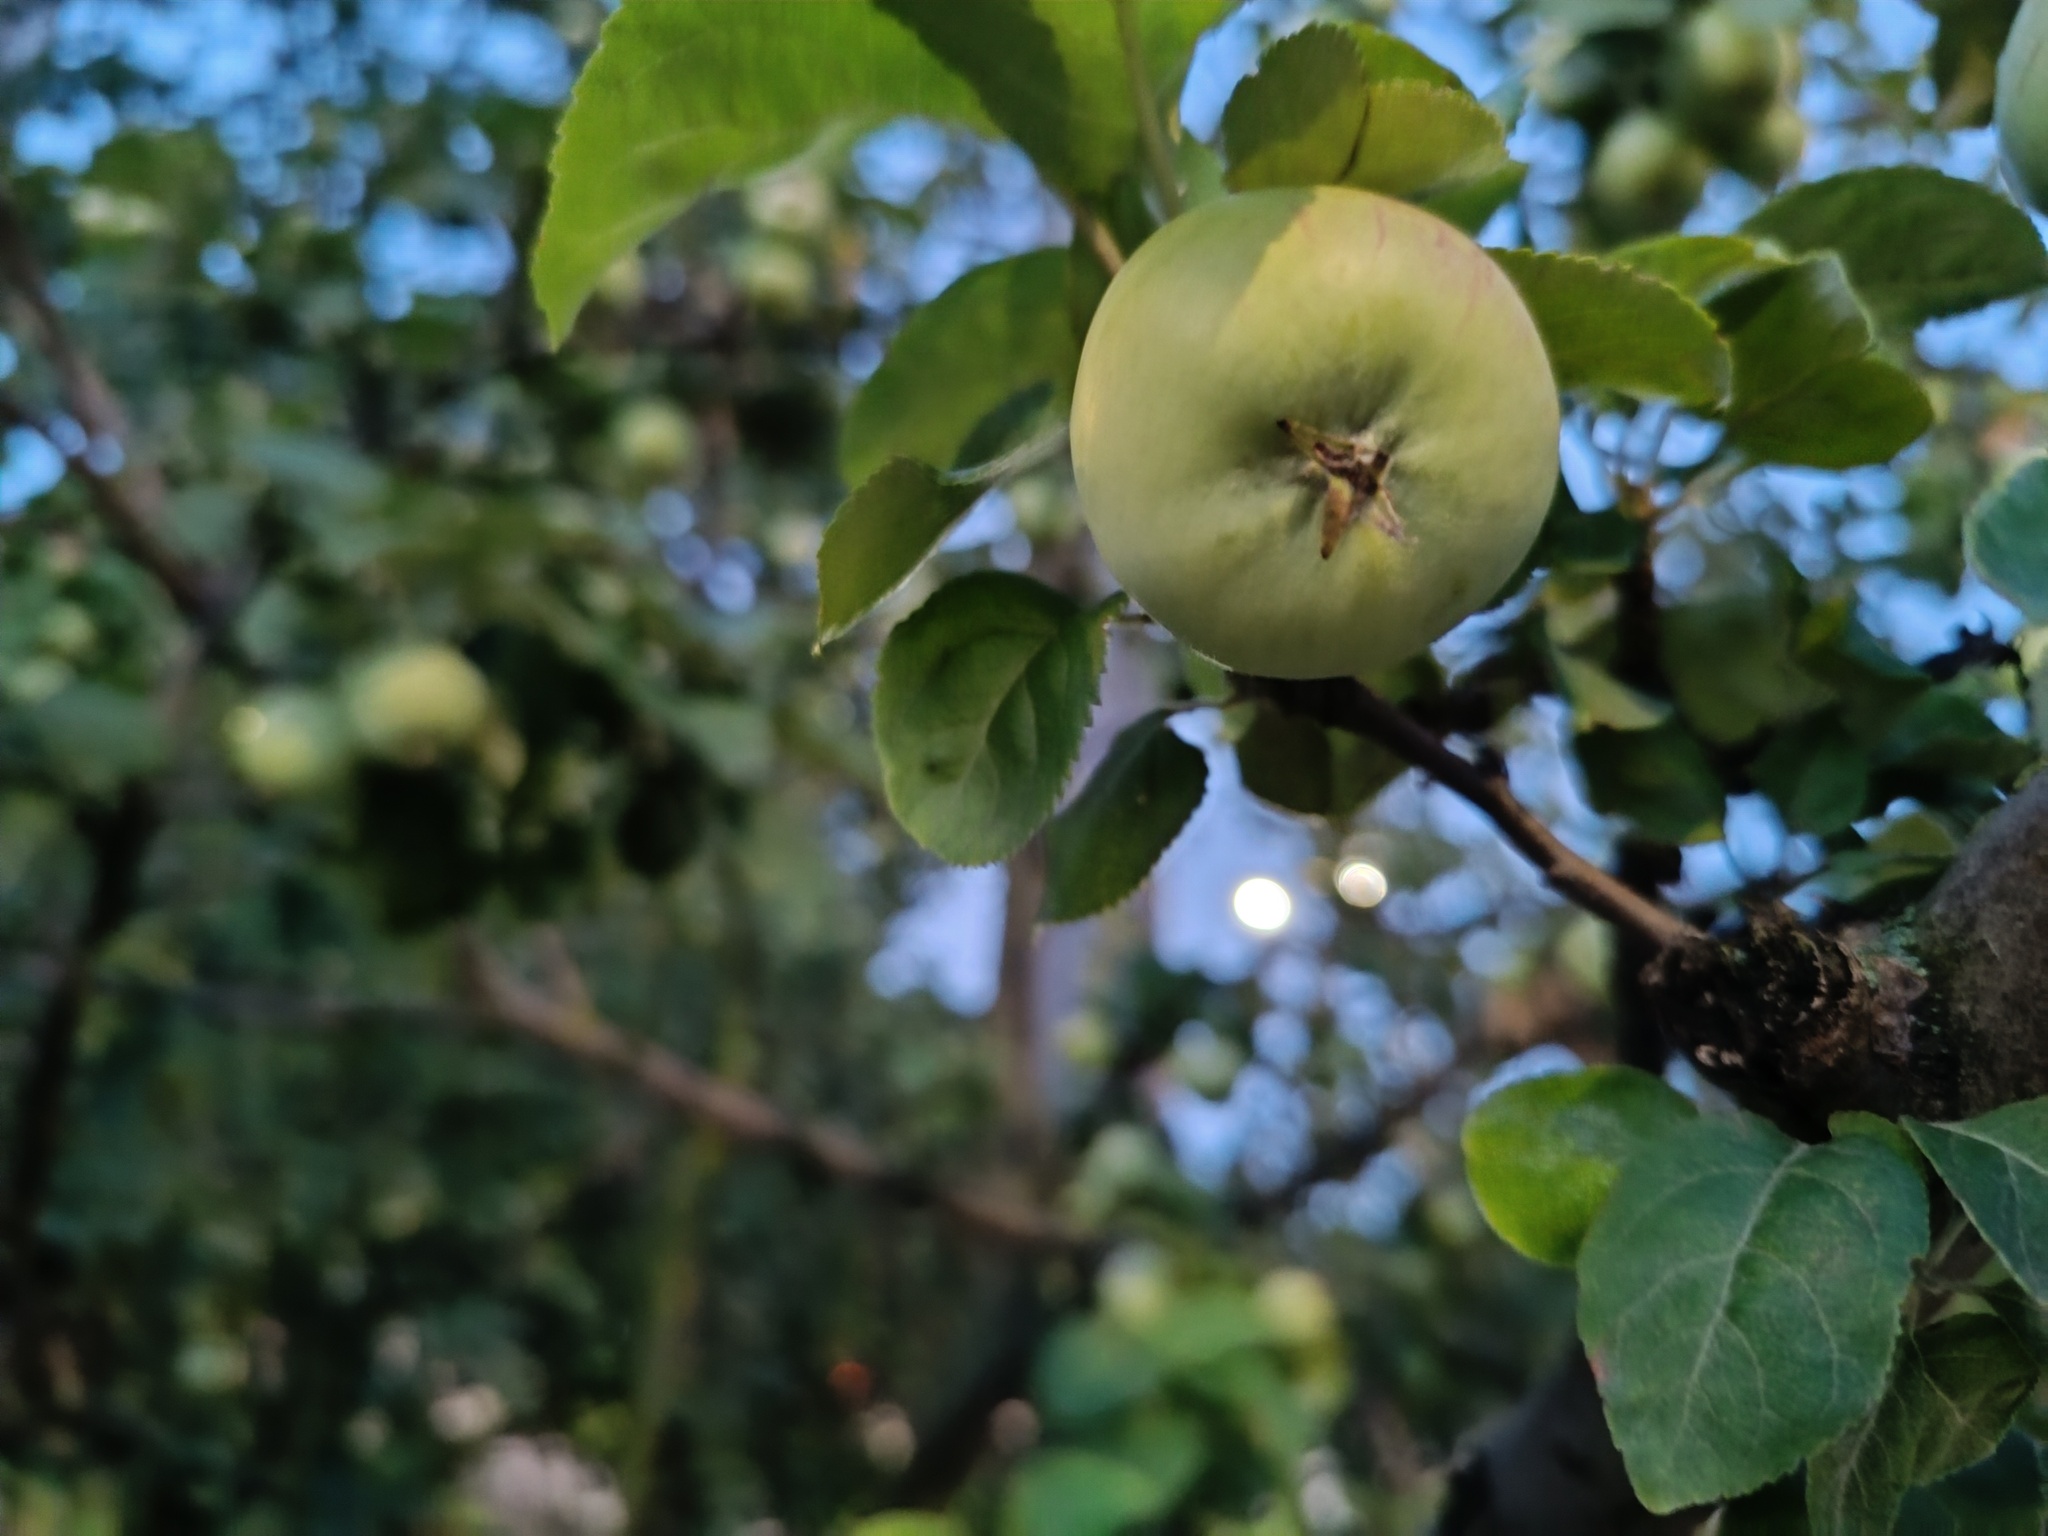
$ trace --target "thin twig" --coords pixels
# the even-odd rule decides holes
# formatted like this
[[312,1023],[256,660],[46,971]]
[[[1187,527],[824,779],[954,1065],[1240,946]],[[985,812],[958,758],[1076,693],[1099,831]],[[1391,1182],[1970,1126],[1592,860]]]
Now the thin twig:
[[1182,210],[1183,199],[1171,147],[1145,62],[1138,0],[1112,0],[1115,12],[1141,144],[1161,202],[1162,211],[1166,219],[1176,218]]
[[1126,257],[1114,236],[1097,216],[1077,201],[1069,200],[1068,207],[1075,229],[1086,242],[1108,275],[1114,277],[1123,267]]
[[461,963],[481,1016],[583,1061],[617,1071],[661,1101],[719,1129],[736,1142],[788,1151],[843,1181],[876,1188],[906,1203],[934,1206],[974,1232],[1014,1247],[1082,1251],[1091,1245],[1090,1237],[1049,1213],[998,1197],[943,1185],[890,1162],[883,1154],[846,1128],[798,1119],[753,1091],[719,1079],[657,1045],[634,1038],[583,1004],[549,996],[520,980],[473,935],[461,942]]
[[[136,454],[128,419],[118,396],[89,355],[77,343],[52,297],[18,209],[4,185],[0,185],[0,289],[11,291],[39,350],[56,374],[65,409],[86,437],[85,446],[66,454],[67,465],[82,478],[119,547],[158,580],[180,612],[210,635],[218,628],[218,600],[205,573],[170,544],[160,532],[166,499],[164,483],[155,466]],[[47,433],[43,423],[14,401],[0,397],[0,418]],[[118,467],[107,471],[95,466],[95,453],[118,454]]]
[[1637,935],[1658,949],[1705,938],[1699,930],[1568,848],[1545,823],[1514,796],[1502,771],[1465,760],[1398,708],[1356,680],[1345,678],[1311,681],[1238,678],[1240,690],[1268,698],[1283,709],[1371,740],[1423,771],[1484,813],[1560,895],[1591,913]]

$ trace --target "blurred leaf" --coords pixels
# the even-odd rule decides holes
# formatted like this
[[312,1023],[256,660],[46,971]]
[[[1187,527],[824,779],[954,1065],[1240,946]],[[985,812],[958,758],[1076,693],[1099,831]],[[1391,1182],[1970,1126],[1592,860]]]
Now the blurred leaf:
[[937,546],[946,532],[982,494],[982,488],[951,481],[926,465],[905,457],[889,460],[853,492],[835,512],[819,546],[817,644],[821,647],[840,637],[900,587]]
[[1881,1143],[1857,1136],[1815,1147],[1796,1143],[1762,1120],[1745,1114],[1694,1120],[1646,1147],[1625,1166],[1579,1253],[1580,1326],[1631,1481],[1646,1506],[1661,1513],[1744,1493],[1782,1475],[1864,1413],[1882,1391],[1915,1258],[1928,1244],[1926,1193],[1914,1168]]
[[1964,529],[1966,555],[1970,565],[1985,582],[2022,609],[2031,624],[2048,624],[2048,457],[2031,458],[1976,502],[1967,513]]
[[1272,804],[1299,814],[1340,818],[1350,814],[1400,774],[1406,765],[1381,747],[1349,733],[1329,730],[1312,720],[1261,703],[1253,706],[1246,724],[1235,745],[1242,782],[1247,791]]
[[1639,731],[1594,730],[1578,736],[1573,747],[1587,782],[1591,803],[1602,812],[1627,817],[1643,836],[1662,843],[1685,844],[1717,837],[1725,805],[1725,790],[1694,734],[1673,723]]
[[1892,821],[1862,848],[1837,854],[1813,883],[1815,890],[1834,901],[1852,905],[1862,902],[1879,893],[1902,887],[1930,885],[1943,872],[1958,850],[1954,835],[1938,819],[1923,812],[1915,812]]
[[849,1536],[967,1536],[966,1528],[953,1516],[925,1511],[902,1510],[873,1515],[859,1521],[850,1528]]
[[1907,373],[1871,354],[1871,328],[1838,257],[1816,256],[1770,271],[1722,292],[1710,306],[1733,351],[1733,390],[1727,413],[1730,441],[1759,461],[1836,468],[1884,462],[1914,441],[1932,421],[1931,406],[1919,385]]
[[1573,1265],[1587,1230],[1627,1161],[1653,1139],[1698,1114],[1692,1103],[1658,1078],[1628,1067],[1595,1067],[1511,1083],[1490,1093],[1467,1113],[1461,1134],[1468,1181],[1488,1224],[1516,1251],[1539,1262],[1566,1267]]
[[2037,1099],[2011,1104],[1964,1122],[1936,1125],[1908,1118],[1902,1123],[1994,1250],[2036,1302],[2048,1302],[2048,1100]]
[[1890,1536],[1902,1501],[1910,1490],[1992,1455],[2021,1405],[2030,1396],[2039,1373],[2021,1341],[1994,1315],[1954,1316],[1902,1336],[1883,1396],[1861,1420],[1808,1460],[1807,1495],[1814,1536]]
[[1913,1490],[1904,1503],[1894,1536],[2039,1536],[2048,1506],[2048,1483],[2044,1483],[2040,1447],[2027,1435],[2016,1432],[2008,1435],[1993,1456],[1975,1467],[1953,1474],[1931,1487]]
[[890,807],[921,844],[953,863],[980,864],[1008,858],[1049,816],[1071,769],[1093,704],[1105,654],[1108,605],[1087,611],[1035,579],[1001,572],[982,572],[956,579],[941,588],[892,632],[882,652],[874,698],[875,733]]
[[129,780],[160,770],[170,759],[170,739],[151,700],[90,680],[74,683],[41,702],[21,710],[18,717],[34,741],[50,776],[72,792],[95,798],[108,796]]
[[1121,731],[1081,792],[1049,824],[1046,831],[1047,880],[1043,921],[1062,922],[1087,917],[1115,905],[1137,888],[1201,803],[1206,787],[1207,757],[1171,731],[1172,712],[1161,710],[1149,714]]
[[1673,715],[1672,705],[1624,684],[1599,665],[1562,649],[1552,648],[1552,666],[1566,698],[1573,708],[1573,727],[1581,732],[1601,726],[1620,731],[1647,730],[1662,724]]
[[992,411],[1034,384],[1050,383],[1054,402],[1064,409],[1079,351],[1067,308],[1070,257],[1063,247],[1000,260],[972,269],[930,301],[916,308],[892,341],[882,363],[855,395],[841,427],[840,465],[847,484],[860,485],[894,457],[910,458],[942,470],[959,467],[971,432]]
[[1200,1420],[1190,1412],[1160,1409],[1141,1413],[1126,1426],[1113,1442],[1116,1457],[1142,1470],[1161,1488],[1163,1500],[1170,1504],[1182,1498],[1201,1473],[1209,1457],[1208,1437]]
[[1729,384],[1730,357],[1707,312],[1674,288],[1653,277],[1591,257],[1527,250],[1495,250],[1490,253],[1514,282],[1537,324],[1560,389],[1607,389],[1639,397],[1666,398],[1686,405],[1711,406],[1723,399]]
[[1147,1397],[1157,1388],[1161,1375],[1161,1361],[1144,1343],[1119,1326],[1099,1317],[1070,1319],[1054,1331],[1041,1352],[1035,1368],[1034,1397],[1051,1422],[1064,1426],[1097,1417]]
[[1157,1480],[1128,1463],[1094,1451],[1064,1449],[1039,1452],[1012,1475],[1005,1497],[1002,1526],[1005,1536],[1109,1536],[1165,1514],[1168,1496]]
[[1823,716],[1795,722],[1772,734],[1765,748],[1749,766],[1750,780],[1776,804],[1791,831],[1829,838],[1863,817],[1870,790],[1871,766],[1868,752],[1832,717]]
[[[1070,191],[1090,196],[1104,192],[1116,175],[1136,160],[1139,148],[1138,126],[1114,10],[1109,4],[1075,4],[1068,0],[980,0],[968,7],[951,0],[873,0],[916,32],[932,53],[972,83],[987,116],[1031,157],[1045,177]],[[1194,42],[1228,9],[1228,0],[1146,0],[1136,8],[1149,80],[1164,109],[1175,102]]]
[[1805,594],[1797,574],[1776,547],[1758,538],[1710,546],[1708,575],[1682,600],[1661,611],[1659,629],[1661,661],[1673,694],[1687,722],[1707,741],[1730,744],[1747,740],[1762,729],[1821,708],[1831,700],[1830,692],[1799,665],[1795,657],[1797,606]]
[[1170,1372],[1182,1372],[1202,1368],[1238,1351],[1268,1344],[1273,1331],[1251,1297],[1241,1289],[1219,1286],[1175,1295],[1159,1318],[1145,1330],[1146,1339]]
[[2007,734],[1987,713],[1965,684],[1951,684],[1929,689],[1907,708],[1873,754],[1875,762],[1884,767],[1914,769],[1951,776],[1974,775],[2003,785],[2034,761],[2038,753],[2030,741]]
[[628,0],[608,20],[563,117],[551,169],[550,200],[531,259],[534,292],[558,345],[605,270],[684,210],[705,190],[793,157],[830,125],[869,126],[899,115],[918,115],[980,129],[988,124],[971,90],[900,25],[871,5],[812,0],[774,5],[736,5],[715,0]]
[[1744,224],[1745,233],[1770,239],[1794,255],[1826,250],[1839,256],[1858,295],[1883,322],[1909,328],[1938,317],[1962,313],[2048,285],[2048,256],[2029,216],[2007,198],[1985,186],[1923,166],[1897,165],[1854,170],[1793,187],[1775,197]]

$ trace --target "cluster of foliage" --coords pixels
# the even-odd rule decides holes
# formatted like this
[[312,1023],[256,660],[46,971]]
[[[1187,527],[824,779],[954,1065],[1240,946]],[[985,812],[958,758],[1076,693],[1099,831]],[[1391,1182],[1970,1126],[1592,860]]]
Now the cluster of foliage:
[[[1062,428],[1094,306],[1161,223],[1239,191],[1341,184],[1407,200],[1487,240],[1542,333],[1580,459],[1500,608],[1373,685],[1411,716],[1525,768],[1562,748],[1628,879],[1654,894],[1747,815],[1781,830],[1768,867],[1679,888],[1701,924],[1782,893],[1825,924],[1899,919],[2042,754],[2041,628],[1921,667],[1886,641],[1873,589],[1986,581],[2048,626],[2048,495],[2036,401],[1983,366],[1927,362],[1915,331],[2048,285],[2034,225],[1994,186],[1913,164],[1870,165],[1792,187],[1717,233],[1675,234],[1714,159],[1767,186],[1796,158],[1798,80],[1825,76],[1901,135],[1982,121],[2009,11],[1945,5],[1923,71],[1870,66],[1835,9],[1551,0],[1476,27],[1516,68],[1485,101],[1388,26],[1336,13],[1274,39],[1223,0],[833,0],[631,0],[609,17],[569,106],[391,46],[374,15],[263,11],[323,42],[230,105],[200,113],[88,23],[24,27],[9,113],[117,119],[94,154],[10,175],[0,213],[9,477],[59,462],[0,534],[0,1004],[9,1052],[0,1496],[23,1531],[724,1530],[1370,1532],[1424,1529],[1457,1438],[1524,1387],[1578,1318],[1636,1494],[1653,1510],[1728,1505],[1722,1531],[2038,1530],[2048,1499],[2034,1445],[2048,1113],[2022,1103],[1956,1126],[1845,1116],[1811,1143],[1618,1066],[1504,1086],[1460,1120],[1474,1078],[1536,1041],[1659,1066],[1631,981],[1643,955],[1510,873],[1389,746],[1279,709],[1141,619],[1086,553]],[[1231,779],[1293,819],[1324,863],[1366,854],[1415,901],[1407,924],[1355,912],[1236,983],[1166,969],[1123,902]],[[1009,864],[1003,991],[984,1026],[867,982],[888,918],[929,886],[931,860]],[[1046,201],[1042,232],[908,307],[906,253],[998,190]],[[531,283],[407,290],[378,254],[393,225],[531,246]],[[1044,1073],[1029,937],[1037,921],[1096,919],[1059,1070]],[[1161,1142],[1162,1109],[1210,1098],[1284,1145],[1197,1182]],[[1173,110],[1199,39],[1224,23],[1267,45],[1205,136]],[[860,133],[922,119],[933,166],[902,196],[859,169]],[[1576,122],[1586,193],[1509,152],[1559,116]],[[1370,1236],[1328,1216],[1378,1172],[1420,1195]],[[1587,251],[1521,243],[1557,211]],[[963,540],[961,519],[994,506],[1013,537]],[[571,6],[550,18],[580,47],[600,18]]]

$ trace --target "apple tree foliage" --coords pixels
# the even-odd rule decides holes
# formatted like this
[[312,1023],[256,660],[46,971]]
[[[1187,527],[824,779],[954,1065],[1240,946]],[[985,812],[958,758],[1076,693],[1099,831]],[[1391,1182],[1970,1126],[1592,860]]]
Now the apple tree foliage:
[[[1479,664],[1497,720],[1534,693],[1564,701],[1591,803],[1657,846],[1712,840],[1731,794],[1755,794],[1825,851],[1818,889],[1845,906],[1910,895],[1944,862],[1922,837],[1960,838],[2029,771],[2039,744],[1985,713],[2014,673],[1928,675],[1884,647],[1841,580],[1810,580],[1773,540],[1751,534],[1711,540],[1702,577],[1661,580],[1659,555],[1740,476],[1770,466],[1846,471],[1893,464],[1947,535],[1916,552],[1952,567],[1963,546],[1982,579],[2040,621],[2048,513],[2039,462],[2023,464],[1958,522],[1968,487],[1925,482],[1968,434],[1983,385],[1930,376],[1911,346],[1916,327],[2037,292],[2048,269],[2032,220],[1996,186],[1918,165],[1859,166],[1786,187],[1721,233],[1674,233],[1707,172],[1617,164],[1666,115],[1766,187],[1799,158],[1796,136],[1774,161],[1723,114],[1750,106],[1779,126],[1796,83],[1773,34],[1730,7],[1561,5],[1545,23],[1536,82],[1555,111],[1601,118],[1581,248],[1497,251],[1537,322],[1568,404],[1609,449],[1610,506],[1583,511],[1562,484],[1543,540]],[[1131,726],[1084,784],[1070,785],[1123,599],[1070,572],[959,574],[908,606],[890,602],[984,488],[1051,453],[1091,303],[1123,256],[1188,207],[1250,187],[1352,185],[1411,200],[1471,230],[1494,228],[1525,182],[1507,137],[1521,98],[1512,87],[1483,102],[1410,45],[1363,21],[1318,20],[1269,44],[1206,139],[1179,128],[1173,109],[1193,42],[1222,9],[1196,0],[939,8],[900,0],[822,8],[838,35],[814,48],[753,7],[639,0],[612,21],[565,117],[533,264],[536,293],[559,340],[604,268],[695,198],[838,126],[912,114],[1011,139],[1073,212],[1074,242],[980,267],[914,311],[848,409],[840,455],[851,489],[820,548],[820,645],[883,625],[872,721],[890,807],[920,844],[956,864],[1010,859],[1045,834],[1049,920],[1102,911],[1135,890],[1200,800],[1205,764],[1154,715]],[[2048,1101],[2027,1100],[1947,1125],[1852,1115],[1796,1138],[1750,1108],[1705,1114],[1637,1069],[1620,1067],[1504,1088],[1465,1122],[1474,1191],[1494,1228],[1529,1256],[1577,1270],[1579,1327],[1634,1491],[1649,1511],[1707,1510],[1804,1470],[1807,1527],[1819,1533],[1891,1531],[1906,1502],[1994,1454],[2037,1379],[2033,1307],[2048,1300]],[[1248,761],[1261,720],[1214,668],[1183,654],[1179,697],[1218,701]],[[1447,680],[1429,661],[1374,681],[1394,699],[1426,706]],[[1643,45],[1668,57],[1647,89],[1604,59]],[[1111,1530],[1159,1516],[1137,1498],[1099,1518]],[[1657,435],[1683,415],[1688,448],[1662,453]]]
[[[871,1536],[1474,1530],[1558,1517],[1475,1425],[1520,1394],[1574,1321],[1600,1391],[1596,1456],[1619,1457],[1613,1530],[2038,1532],[2048,1498],[2035,1440],[2048,1282],[2048,1107],[2021,1093],[1954,1113],[1787,1102],[1710,1052],[1705,1106],[1666,1085],[1642,939],[1522,891],[1522,922],[1342,919],[1323,976],[1455,1023],[1454,1060],[1422,1069],[1344,1038],[1335,1001],[1168,969],[1152,957],[1130,898],[1231,773],[1332,858],[1364,848],[1399,888],[1456,913],[1474,879],[1442,800],[1419,801],[1412,740],[1290,710],[1148,626],[1089,560],[1066,472],[1064,418],[1088,318],[1119,263],[1177,213],[1238,190],[1342,183],[1406,199],[1485,239],[1541,330],[1579,458],[1524,569],[1463,642],[1367,682],[1416,729],[1582,834],[1534,762],[1554,743],[1624,884],[1707,932],[1791,894],[1803,928],[1909,953],[1931,890],[2023,790],[2048,738],[2048,497],[2038,397],[1915,337],[2048,286],[2035,226],[1967,152],[2012,10],[2007,0],[1941,0],[1903,66],[1837,1],[1530,0],[1475,24],[1509,66],[1482,100],[1382,12],[1333,3],[1284,36],[1225,0],[626,0],[620,7],[487,8],[588,51],[568,104],[494,80],[485,53],[392,43],[381,12],[276,4],[277,73],[208,98],[120,32],[34,6],[0,22],[16,148],[0,204],[0,1008],[7,1048],[0,1251],[0,1500],[22,1531],[848,1530]],[[869,985],[891,915],[930,881],[933,863],[1008,864],[1000,993],[983,1024]],[[1284,1091],[1302,1144],[1196,1182],[1166,1151],[1155,1109],[1236,1083]],[[1047,232],[907,306],[904,251],[990,196],[990,165],[1045,202]],[[1950,593],[1969,579],[2010,603],[2018,631],[1910,662],[1884,633],[1883,595]],[[1086,918],[1100,943],[1067,1020],[1058,1102],[1033,1090],[1045,1041],[1019,978]],[[927,185],[893,199],[847,167],[862,134],[909,118],[945,147]],[[1262,45],[1209,132],[1177,120],[1193,50],[1221,25]],[[1707,889],[1674,877],[1760,814],[1796,837],[1796,855]],[[1331,1235],[1360,1165],[1426,1187],[1384,1242]],[[1617,1063],[1507,1084],[1457,1114],[1483,1068],[1550,1038]],[[525,260],[530,286],[406,275],[461,234]],[[1855,153],[1798,176],[1808,82]],[[1025,538],[999,561],[954,533],[996,491]],[[53,116],[97,136],[82,160],[24,153]],[[1290,1008],[1318,1025],[1298,1052],[1273,1025]]]

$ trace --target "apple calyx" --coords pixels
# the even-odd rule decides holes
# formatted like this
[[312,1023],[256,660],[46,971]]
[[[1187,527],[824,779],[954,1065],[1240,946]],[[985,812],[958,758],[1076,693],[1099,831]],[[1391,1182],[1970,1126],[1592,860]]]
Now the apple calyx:
[[1277,424],[1309,459],[1308,473],[1321,475],[1325,482],[1320,557],[1328,561],[1347,530],[1362,517],[1395,542],[1406,544],[1412,539],[1393,505],[1384,480],[1392,457],[1369,430],[1349,435],[1331,433],[1282,417]]

